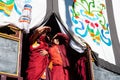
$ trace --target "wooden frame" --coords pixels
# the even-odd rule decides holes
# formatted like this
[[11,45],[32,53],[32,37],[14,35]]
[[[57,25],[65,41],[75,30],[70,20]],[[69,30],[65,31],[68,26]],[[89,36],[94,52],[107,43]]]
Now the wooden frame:
[[22,42],[22,34],[21,30],[12,25],[7,25],[9,26],[1,27],[0,30],[0,75],[16,76],[16,77],[20,76],[21,66],[21,58],[22,44],[21,46]]

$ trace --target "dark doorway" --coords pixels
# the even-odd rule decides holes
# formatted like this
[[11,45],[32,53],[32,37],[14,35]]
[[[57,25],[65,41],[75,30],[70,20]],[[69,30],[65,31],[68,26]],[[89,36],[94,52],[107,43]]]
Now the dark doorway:
[[50,26],[52,30],[51,31],[51,35],[49,36],[53,37],[56,33],[60,32],[60,29],[58,24],[55,18],[55,15],[53,13],[50,18],[46,24],[44,25],[49,26]]

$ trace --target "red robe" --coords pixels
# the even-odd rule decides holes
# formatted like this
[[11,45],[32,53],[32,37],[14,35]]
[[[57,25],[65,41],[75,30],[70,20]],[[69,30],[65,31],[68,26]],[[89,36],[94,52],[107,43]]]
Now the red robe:
[[27,75],[27,80],[39,80],[42,75],[44,72],[48,64],[48,56],[46,55],[44,56],[40,55],[40,49],[43,49],[48,50],[48,45],[45,41],[45,36],[41,36],[39,39],[39,42],[41,44],[37,47],[33,48],[32,44],[31,46],[30,44],[30,55],[29,60],[28,67],[26,71]]
[[68,44],[69,37],[68,39],[67,35],[61,34],[57,34],[60,36],[62,36],[63,40],[64,38],[65,43],[58,45],[53,45],[53,46],[49,48],[49,52],[51,59],[52,63],[53,61],[53,66],[51,72],[50,70],[51,74],[51,80],[69,80],[69,72],[68,71],[69,63],[67,58],[66,47],[65,45]]

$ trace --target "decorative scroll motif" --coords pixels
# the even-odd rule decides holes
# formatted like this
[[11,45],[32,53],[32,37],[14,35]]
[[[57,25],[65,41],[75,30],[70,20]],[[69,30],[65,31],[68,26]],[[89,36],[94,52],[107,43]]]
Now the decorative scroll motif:
[[0,0],[0,12],[1,12],[6,16],[10,16],[11,13],[13,9],[14,8],[16,12],[20,15],[21,13],[18,9],[16,5],[14,0]]
[[96,43],[98,45],[102,44],[101,43],[101,42],[107,45],[107,46],[111,46],[112,43],[110,37],[109,23],[108,23],[106,10],[105,1],[103,0],[74,0],[72,7],[73,8],[70,8],[71,19],[73,24],[72,30],[73,28],[74,33],[83,38],[85,38],[89,36],[91,37],[95,44]]
[[0,12],[5,12],[3,13],[9,16],[14,6],[14,0],[0,0]]

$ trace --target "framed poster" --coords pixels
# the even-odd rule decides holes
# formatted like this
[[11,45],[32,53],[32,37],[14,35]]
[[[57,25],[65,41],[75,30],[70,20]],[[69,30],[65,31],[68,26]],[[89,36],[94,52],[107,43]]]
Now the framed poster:
[[21,64],[20,62],[21,58],[21,40],[22,36],[21,35],[21,31],[17,28],[13,26],[6,26],[1,28],[0,29],[0,74],[5,74],[10,75],[19,76],[20,72],[20,68]]

